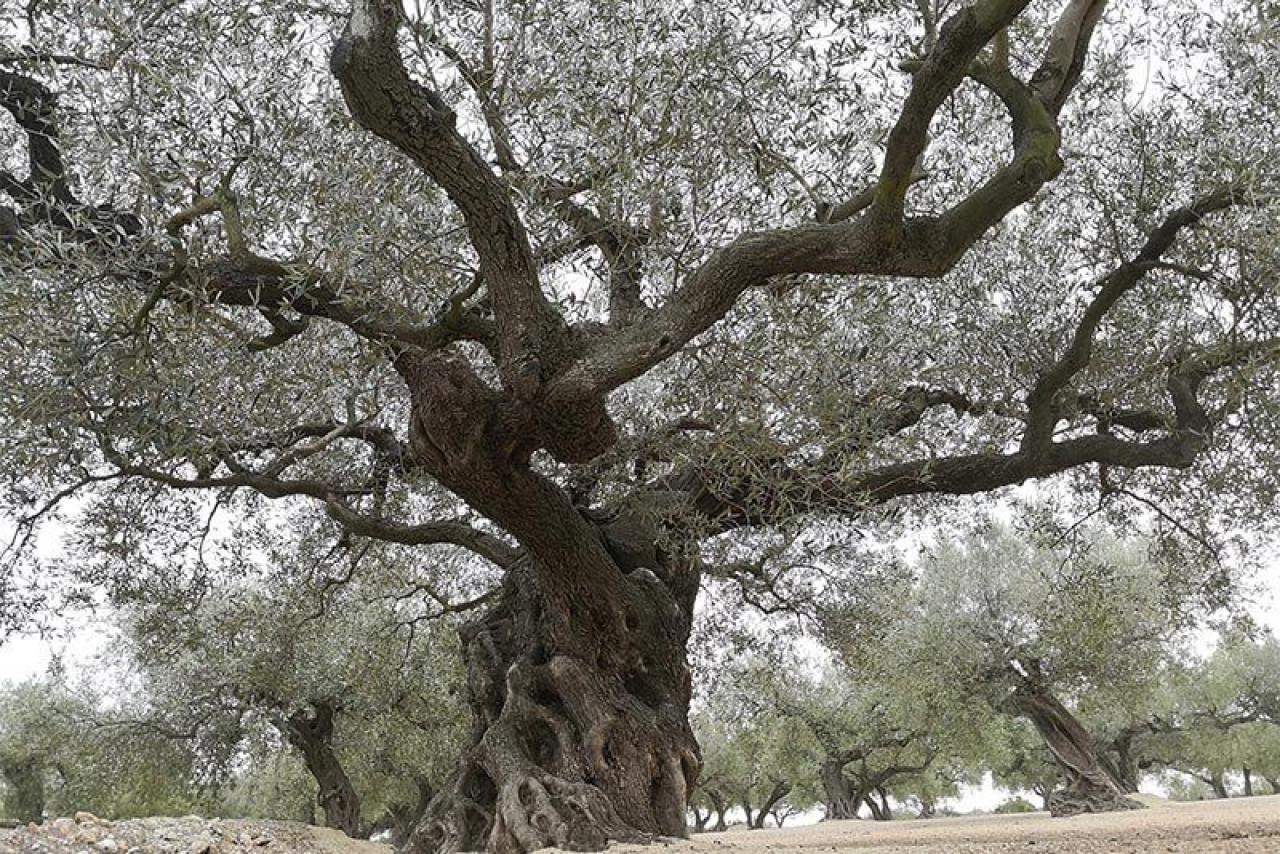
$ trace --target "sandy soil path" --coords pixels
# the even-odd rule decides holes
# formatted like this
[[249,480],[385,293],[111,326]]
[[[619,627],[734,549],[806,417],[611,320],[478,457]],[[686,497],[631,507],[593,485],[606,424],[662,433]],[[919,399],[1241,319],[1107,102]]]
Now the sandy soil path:
[[[1149,810],[1055,819],[1041,813],[1003,816],[982,816],[883,823],[864,821],[823,822],[813,826],[790,829],[701,834],[688,841],[669,842],[662,850],[667,854],[725,854],[729,852],[781,854],[853,851],[868,854],[1135,854],[1151,852],[1195,852],[1202,854],[1233,852],[1280,852],[1280,795],[1193,803],[1163,803]],[[635,845],[610,850],[653,851]]]

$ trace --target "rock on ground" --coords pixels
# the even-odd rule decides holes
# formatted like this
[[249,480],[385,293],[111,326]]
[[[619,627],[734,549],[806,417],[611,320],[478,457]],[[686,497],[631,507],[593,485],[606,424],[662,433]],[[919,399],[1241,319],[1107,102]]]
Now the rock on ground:
[[0,854],[392,854],[389,846],[350,839],[338,832],[291,822],[250,819],[238,820],[207,819],[191,816],[180,818],[153,818],[107,821],[83,812],[72,818],[58,818],[41,825],[28,825],[0,831]]

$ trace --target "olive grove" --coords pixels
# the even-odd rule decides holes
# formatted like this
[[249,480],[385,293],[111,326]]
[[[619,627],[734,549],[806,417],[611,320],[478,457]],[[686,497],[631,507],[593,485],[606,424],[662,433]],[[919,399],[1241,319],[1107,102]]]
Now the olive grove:
[[906,4],[757,0],[725,6],[676,0],[281,3],[50,0],[4,11],[0,88],[12,150],[0,169],[0,288],[4,501],[19,530],[0,579],[6,620],[20,619],[70,570],[36,548],[45,523],[74,518],[72,595],[118,597],[200,595],[213,550],[250,562],[272,542],[358,558],[371,540],[427,572],[446,551],[463,589],[495,576],[495,592],[442,603],[471,615],[460,631],[473,733],[408,843],[412,851],[583,849],[686,832],[686,808],[702,762],[690,725],[689,633],[703,577],[727,577],[768,596],[839,527],[848,533],[961,497],[1051,477],[1114,514],[1157,507],[1193,540],[1214,548],[1234,526],[1262,520],[1274,492],[1277,325],[1274,89],[1277,20],[1266,4],[987,0]]

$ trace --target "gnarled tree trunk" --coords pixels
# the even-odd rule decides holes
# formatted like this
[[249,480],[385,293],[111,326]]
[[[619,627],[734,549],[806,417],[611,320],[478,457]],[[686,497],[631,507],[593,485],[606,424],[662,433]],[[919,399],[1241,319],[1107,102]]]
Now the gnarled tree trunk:
[[1087,812],[1101,812],[1143,808],[1142,804],[1129,798],[1114,769],[1105,761],[1088,731],[1036,678],[1027,678],[1015,690],[1010,704],[1019,713],[1030,719],[1049,748],[1064,779],[1064,787],[1048,792],[1047,805],[1052,816],[1067,816]]
[[687,801],[702,761],[687,719],[691,686],[686,651],[698,581],[697,563],[671,557],[657,547],[658,530],[638,517],[587,511],[573,505],[565,491],[529,467],[529,436],[539,428],[524,421],[528,410],[486,387],[467,366],[451,359],[404,355],[396,363],[414,398],[410,443],[432,475],[516,538],[523,551],[507,568],[499,601],[486,615],[461,630],[475,730],[456,771],[433,800],[409,842],[411,851],[527,851],[550,846],[579,850],[600,850],[610,841],[647,841],[658,835],[685,837]]
[[[621,574],[613,591],[563,588],[526,561],[511,573],[500,604],[483,619],[463,629],[470,698],[476,721],[474,737],[453,777],[432,802],[412,838],[411,851],[523,851],[550,846],[598,851],[610,840],[646,841],[657,835],[685,837],[687,797],[701,762],[686,716],[690,689],[681,633],[655,630],[654,622],[679,612],[660,582],[648,569]],[[610,631],[591,631],[596,619],[617,623]]]
[[310,713],[301,710],[293,713],[286,720],[284,733],[288,742],[301,752],[306,766],[319,786],[318,800],[324,812],[326,826],[340,830],[349,837],[360,838],[360,800],[333,749],[334,716],[335,709],[332,703],[325,701],[312,701]]
[[860,799],[850,782],[843,773],[845,762],[838,760],[829,760],[823,762],[819,770],[820,778],[826,797],[825,818],[829,820],[845,820],[857,818]]

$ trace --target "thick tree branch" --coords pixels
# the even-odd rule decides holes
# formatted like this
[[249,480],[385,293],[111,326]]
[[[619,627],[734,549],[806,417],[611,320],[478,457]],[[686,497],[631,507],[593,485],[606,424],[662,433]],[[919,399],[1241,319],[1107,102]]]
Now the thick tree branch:
[[203,298],[220,305],[253,307],[278,316],[281,310],[288,309],[306,317],[324,318],[342,324],[361,337],[384,343],[410,345],[426,351],[438,350],[458,340],[475,340],[489,348],[496,347],[495,332],[490,321],[468,312],[443,311],[434,323],[423,323],[416,312],[386,300],[372,287],[354,282],[336,279],[325,271],[303,264],[288,264],[256,256],[251,260],[222,257],[205,261],[192,271],[188,281],[173,282],[163,293],[171,299],[181,302],[191,298],[184,288],[191,288]]
[[1140,250],[1133,259],[1122,264],[1103,278],[1093,299],[1085,310],[1066,350],[1054,365],[1040,375],[1027,397],[1028,423],[1022,441],[1022,450],[1029,453],[1048,446],[1057,417],[1056,397],[1090,361],[1095,335],[1104,318],[1123,296],[1137,286],[1171,246],[1181,230],[1196,224],[1209,214],[1239,203],[1238,189],[1226,188],[1205,196],[1169,214],[1157,228],[1153,230]]
[[608,283],[610,324],[616,327],[623,326],[632,321],[644,307],[641,297],[643,274],[641,251],[645,239],[643,235],[628,224],[607,220],[583,204],[574,201],[569,193],[555,193],[553,199],[554,208],[558,216],[576,231],[580,244],[594,245],[602,252],[611,274]]
[[1046,52],[1038,69],[1032,76],[1031,85],[1038,99],[1056,115],[1061,109],[1082,73],[1092,33],[1105,8],[1106,0],[1071,0],[1055,24]]
[[331,53],[331,66],[353,115],[359,123],[406,154],[447,193],[462,215],[497,317],[498,361],[505,385],[521,399],[530,400],[538,391],[545,375],[550,375],[566,358],[568,329],[539,287],[536,262],[525,230],[507,189],[457,129],[453,110],[436,94],[409,78],[395,41],[403,16],[401,4],[392,0],[353,0],[347,27]]
[[876,218],[886,222],[900,222],[903,216],[906,191],[927,144],[929,126],[938,109],[963,80],[971,63],[991,40],[1020,14],[1027,4],[1027,0],[981,0],[957,13],[943,23],[934,46],[913,76],[912,85],[897,121],[888,138],[885,158],[878,183],[872,211]]
[[[855,514],[899,497],[932,494],[963,495],[981,493],[1097,463],[1122,468],[1186,468],[1193,464],[1208,442],[1212,425],[1198,398],[1199,387],[1206,378],[1224,367],[1280,354],[1274,343],[1260,342],[1255,346],[1233,346],[1177,357],[1170,367],[1166,388],[1175,413],[1164,435],[1142,441],[1122,439],[1108,434],[1089,435],[1048,443],[1045,447],[1008,453],[971,454],[909,461],[846,476],[830,473],[830,466],[792,467],[781,461],[753,461],[737,466],[722,465],[715,470],[686,470],[665,480],[662,487],[672,508],[691,509],[713,524],[713,530],[768,524],[797,514],[835,512]],[[653,499],[664,501],[661,491]]]
[[0,234],[12,238],[23,225],[47,224],[68,233],[77,240],[112,242],[140,232],[140,223],[134,215],[105,207],[95,208],[82,203],[71,190],[68,172],[60,146],[55,112],[57,99],[48,88],[34,78],[0,68],[0,106],[9,112],[27,137],[28,177],[21,179],[7,173],[0,173],[0,188],[22,207],[14,222],[5,222]]

